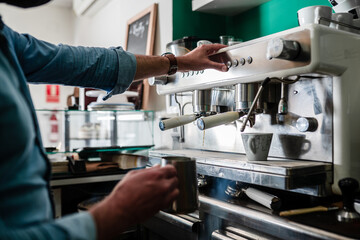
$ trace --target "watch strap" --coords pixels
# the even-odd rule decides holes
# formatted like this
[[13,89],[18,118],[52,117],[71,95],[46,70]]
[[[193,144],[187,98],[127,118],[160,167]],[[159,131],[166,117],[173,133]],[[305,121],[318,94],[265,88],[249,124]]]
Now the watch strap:
[[170,63],[169,69],[167,75],[172,75],[176,73],[178,69],[177,61],[175,55],[171,53],[168,52],[161,55],[162,56],[168,58]]

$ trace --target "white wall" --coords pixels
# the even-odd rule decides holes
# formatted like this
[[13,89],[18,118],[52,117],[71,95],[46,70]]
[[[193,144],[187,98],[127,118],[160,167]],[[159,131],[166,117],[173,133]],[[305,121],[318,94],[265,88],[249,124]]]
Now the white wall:
[[[28,33],[40,39],[56,44],[60,43],[69,44],[73,44],[74,40],[74,24],[75,17],[71,9],[67,8],[51,6],[52,4],[29,9],[23,9],[3,4],[0,4],[0,13],[2,16],[4,22],[10,27],[20,33]],[[34,104],[36,109],[62,109],[66,107],[66,102],[67,96],[73,93],[73,87],[60,86],[60,103],[46,103],[45,99],[46,85],[36,85],[30,84],[30,89]]]
[[[75,45],[96,46],[108,47],[113,46],[124,46],[126,34],[126,23],[131,18],[154,3],[158,3],[158,13],[155,40],[154,55],[160,55],[166,51],[166,44],[172,41],[172,0],[138,0],[134,1],[124,0],[112,0],[99,12],[94,17],[81,17],[76,19],[75,28]],[[150,88],[149,108],[157,111],[154,126],[154,131],[155,145],[158,147],[171,147],[172,145],[171,131],[161,132],[158,126],[159,117],[166,114],[166,103],[165,96],[159,96],[156,92],[155,86]]]
[[[75,45],[104,47],[117,46],[123,46],[125,42],[126,22],[131,18],[154,3],[158,3],[158,13],[155,40],[154,54],[159,55],[165,51],[165,47],[168,42],[172,41],[172,0],[138,0],[134,1],[122,0],[112,0],[96,14],[91,17],[76,17],[71,8],[56,7],[51,4],[25,10],[0,3],[0,12],[5,23],[15,30],[22,33],[29,33],[38,38],[55,44],[60,43]],[[46,89],[45,85],[30,85],[30,88],[35,107],[39,109],[60,109],[66,107],[66,100],[67,96],[73,93],[73,88],[61,86],[60,91],[60,104],[45,103],[45,93]],[[149,108],[157,111],[157,116],[163,115],[166,110],[165,97],[157,95],[155,87],[151,87]],[[158,146],[171,145],[171,141],[167,139],[170,132],[161,134],[157,126],[158,119],[155,119],[155,144]]]
[[56,44],[58,43],[73,44],[74,29],[73,24],[75,17],[70,8],[56,7],[48,4],[43,6],[27,9],[22,9],[4,4],[0,4],[0,12],[5,23],[15,30],[21,33],[28,33],[36,37]]
[[155,41],[155,45],[154,54],[161,54],[165,49],[166,43],[172,41],[172,0],[139,0],[135,1],[121,0],[112,0],[93,17],[81,17],[76,19],[75,28],[75,44],[91,46],[101,46],[105,47],[114,46],[123,46],[125,42],[126,22],[131,18],[154,3],[158,3],[158,17]]
[[[127,21],[134,16],[154,3],[158,3],[158,13],[155,40],[154,55],[160,55],[165,52],[167,43],[172,41],[172,0],[139,0],[135,1],[121,0],[112,0],[93,17],[80,17],[75,20],[75,35],[74,40],[76,45],[95,46],[109,47],[114,46],[124,46],[126,34]],[[155,87],[151,87],[150,94],[150,101],[149,108],[155,110],[165,110],[165,97],[157,95]]]
[[[172,0],[137,0],[136,3],[126,0],[112,0],[97,13],[91,17],[76,17],[71,8],[57,7],[51,4],[29,9],[22,9],[4,4],[0,4],[0,12],[5,23],[15,30],[21,33],[28,33],[40,39],[56,44],[61,43],[73,45],[92,46],[100,47],[123,46],[125,42],[126,21],[154,3],[158,3],[158,14],[155,41],[154,54],[159,55],[165,51],[166,43],[172,41]],[[45,102],[45,85],[30,85],[31,94],[36,108],[66,108],[66,97],[73,93],[73,88],[61,86],[60,91],[61,98],[59,104],[49,103]],[[165,97],[157,95],[154,87],[152,87],[150,92],[150,109],[161,110],[165,110]]]

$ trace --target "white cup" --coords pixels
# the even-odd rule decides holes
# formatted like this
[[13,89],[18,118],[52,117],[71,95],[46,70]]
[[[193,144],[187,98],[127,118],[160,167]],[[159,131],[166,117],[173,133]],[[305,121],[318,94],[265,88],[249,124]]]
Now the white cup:
[[[332,20],[342,23],[349,24],[347,25],[352,25],[353,21],[353,14],[345,12],[343,13],[336,13],[332,14]],[[352,30],[352,29],[342,25],[338,24],[334,22],[333,21],[330,25],[330,27],[340,30],[348,31],[351,32]]]
[[329,26],[330,22],[325,19],[331,19],[332,13],[332,8],[328,6],[318,5],[316,6],[311,6],[300,9],[297,13],[298,15],[298,22],[300,26],[306,25],[309,24],[320,24],[324,25]]
[[253,161],[262,161],[267,160],[268,155],[270,148],[271,143],[273,134],[271,133],[245,133],[241,134],[246,155],[248,160]]
[[355,11],[356,13],[356,8],[360,6],[360,0],[336,0],[336,4],[337,3],[333,8],[336,13],[342,12],[346,12]]

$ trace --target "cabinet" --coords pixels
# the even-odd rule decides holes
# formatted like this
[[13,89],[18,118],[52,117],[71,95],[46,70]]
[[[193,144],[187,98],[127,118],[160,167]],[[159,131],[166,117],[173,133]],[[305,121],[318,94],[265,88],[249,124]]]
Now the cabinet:
[[192,0],[192,10],[201,12],[217,14],[224,15],[232,16],[240,13],[269,1],[270,0]]
[[76,149],[87,147],[111,147],[132,148],[148,146],[152,146],[154,143],[153,133],[154,111],[116,111],[112,110],[96,111],[62,110],[36,110],[38,117],[43,144],[47,148],[55,148],[60,152],[70,152]]

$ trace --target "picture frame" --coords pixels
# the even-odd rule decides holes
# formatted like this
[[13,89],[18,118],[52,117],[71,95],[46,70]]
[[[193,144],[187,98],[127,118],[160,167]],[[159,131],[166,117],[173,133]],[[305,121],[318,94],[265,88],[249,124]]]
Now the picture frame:
[[[150,6],[134,16],[127,21],[126,34],[125,44],[124,46],[126,51],[128,51],[134,54],[145,55],[153,55],[154,46],[157,15],[158,8],[158,4],[155,3]],[[130,85],[129,90],[132,91],[136,91],[139,93],[139,97],[135,100],[135,104],[138,109],[148,110],[148,104],[150,88],[147,78],[143,80],[135,82]]]

